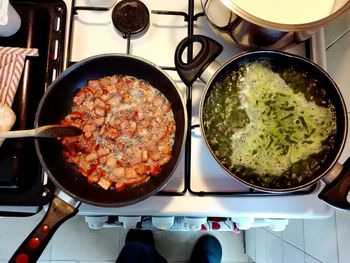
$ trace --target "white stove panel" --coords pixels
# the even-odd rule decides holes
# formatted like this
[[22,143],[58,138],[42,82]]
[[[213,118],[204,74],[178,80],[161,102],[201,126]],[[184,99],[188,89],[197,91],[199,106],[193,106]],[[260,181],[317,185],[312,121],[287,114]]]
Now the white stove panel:
[[[154,196],[138,204],[120,208],[106,208],[91,206],[83,203],[80,207],[80,214],[89,215],[157,215],[161,216],[172,215],[257,217],[262,218],[320,218],[329,217],[334,212],[332,208],[320,201],[317,196],[323,184],[318,184],[316,190],[311,193],[305,194],[274,196],[236,196],[232,197],[202,196],[194,195],[193,192],[248,192],[249,188],[228,175],[216,162],[209,153],[200,134],[200,128],[191,130],[191,167],[190,190],[182,196]],[[178,43],[187,36],[187,24],[182,16],[152,14],[151,10],[163,10],[188,12],[188,0],[175,1],[145,0],[150,13],[150,25],[147,31],[139,36],[132,37],[130,54],[142,57],[160,66],[174,67],[174,52]],[[126,53],[127,41],[114,27],[111,20],[112,8],[108,11],[78,11],[78,15],[73,16],[74,21],[71,56],[67,61],[74,62],[95,55],[105,53]],[[221,64],[242,51],[238,48],[225,42],[216,36],[210,28],[204,16],[198,18],[194,25],[194,34],[202,34],[214,38],[224,46],[224,51],[218,56],[218,60]],[[162,191],[171,192],[183,192],[185,188],[184,167],[185,154],[184,153],[172,178]],[[192,89],[192,116],[189,116],[193,124],[199,124],[199,106],[200,98],[205,86],[204,82],[196,81]],[[103,6],[112,7],[117,0],[76,0],[76,6]],[[175,71],[167,70],[166,72],[174,79],[185,99],[186,97],[186,88]],[[302,44],[288,51],[301,55],[305,55],[305,46]],[[194,0],[195,6],[194,14],[202,12],[200,0]],[[70,10],[72,0],[65,0]]]

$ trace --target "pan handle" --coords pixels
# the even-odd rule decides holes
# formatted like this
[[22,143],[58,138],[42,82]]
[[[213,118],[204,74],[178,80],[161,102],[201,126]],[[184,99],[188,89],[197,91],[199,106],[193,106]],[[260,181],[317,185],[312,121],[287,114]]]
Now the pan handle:
[[42,220],[23,242],[11,258],[9,262],[23,263],[32,262],[36,262],[45,248],[49,242],[51,238],[60,225],[68,219],[73,216],[78,212],[78,209],[67,203],[58,197],[56,196],[52,201],[48,210],[45,216]]
[[[199,35],[195,35],[184,38],[178,45],[175,51],[175,65],[178,73],[183,82],[188,86],[192,85],[194,82],[203,72],[215,59],[218,55],[222,52],[223,48],[221,44],[214,40],[205,36]],[[201,48],[198,54],[186,64],[183,60],[182,57],[186,48],[190,48],[196,42],[200,43]]]
[[326,185],[319,195],[319,198],[331,205],[337,208],[346,210],[350,210],[350,203],[347,199],[348,193],[350,189],[350,157],[343,163],[343,168],[338,176],[330,183]]

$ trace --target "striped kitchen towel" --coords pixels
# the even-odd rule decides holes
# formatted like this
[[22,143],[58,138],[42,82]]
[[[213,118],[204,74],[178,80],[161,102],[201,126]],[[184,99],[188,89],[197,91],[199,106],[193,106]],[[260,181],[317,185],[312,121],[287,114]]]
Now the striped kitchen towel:
[[11,107],[12,105],[23,70],[26,56],[38,56],[38,49],[28,48],[4,47],[0,46],[0,105],[6,105]]

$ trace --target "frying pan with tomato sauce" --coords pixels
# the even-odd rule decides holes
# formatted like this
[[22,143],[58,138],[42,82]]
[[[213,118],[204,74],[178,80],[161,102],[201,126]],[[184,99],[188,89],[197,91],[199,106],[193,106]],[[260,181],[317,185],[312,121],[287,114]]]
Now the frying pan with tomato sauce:
[[[175,53],[175,64],[180,77],[187,85],[191,85],[198,77],[207,83],[202,96],[200,106],[201,130],[208,150],[217,163],[232,177],[252,188],[262,191],[277,193],[295,192],[310,186],[322,180],[327,184],[318,197],[333,206],[343,209],[350,209],[350,204],[347,198],[350,187],[350,157],[342,166],[338,161],[346,141],[348,127],[347,112],[344,100],[336,84],[324,70],[308,59],[282,51],[266,50],[258,50],[242,53],[220,65],[215,59],[222,52],[222,46],[214,40],[200,35],[193,35],[180,42]],[[245,113],[258,107],[259,98],[255,99],[256,89],[249,96],[247,92],[236,100],[223,100],[228,93],[233,94],[237,93],[230,83],[235,81],[237,75],[239,80],[246,79],[246,75],[240,75],[241,70],[255,63],[268,65],[273,74],[292,71],[295,76],[307,76],[306,80],[312,80],[312,92],[308,92],[308,85],[302,85],[293,94],[306,97],[318,97],[317,93],[322,93],[321,101],[328,101],[334,106],[335,116],[335,131],[330,137],[326,154],[309,156],[310,159],[302,159],[308,166],[302,166],[295,170],[296,175],[285,170],[280,175],[256,173],[253,166],[246,166],[238,170],[232,163],[244,157],[225,153],[232,148],[232,152],[238,148],[246,150],[266,148],[270,145],[252,145],[259,143],[259,140],[251,140],[249,144],[244,142],[241,131],[228,135],[228,130],[238,123],[233,121],[235,119],[240,121],[244,118],[249,119],[243,124],[249,127],[246,123],[250,124],[250,120]],[[185,63],[182,58],[185,49],[194,43],[201,47],[194,59]],[[244,108],[247,104],[233,111],[234,107],[244,96],[256,103],[248,109]],[[212,126],[216,129],[222,125],[222,133],[220,139],[217,132],[211,132],[208,128],[207,121],[213,119]],[[255,155],[257,150],[253,150],[244,156],[251,163],[257,163]],[[272,87],[271,82],[267,81],[263,90],[269,92]],[[269,181],[263,180],[268,176],[274,175],[274,179]],[[208,111],[208,103],[212,103],[214,110]],[[256,136],[258,129],[251,129],[250,133]],[[284,100],[294,100],[296,95],[291,95]],[[275,167],[279,167],[281,163],[273,159]],[[265,154],[259,159],[268,162]],[[229,79],[228,83],[222,83],[223,79]],[[272,117],[268,118],[266,123],[271,123]],[[293,108],[300,108],[301,104],[297,104]],[[232,119],[222,119],[229,115]],[[310,142],[315,136],[310,134]],[[312,166],[307,163],[311,158]],[[223,109],[223,103],[229,110]],[[241,144],[234,144],[238,139]],[[306,106],[305,112],[311,109]],[[287,157],[290,152],[284,151]],[[284,110],[283,114],[290,116]],[[317,165],[312,164],[317,159]],[[266,101],[266,103],[273,103],[273,101]],[[299,125],[303,125],[302,118]]]
[[77,90],[85,86],[88,80],[99,79],[106,76],[119,75],[127,75],[146,81],[161,92],[171,104],[176,126],[174,142],[172,149],[172,157],[170,161],[161,167],[161,172],[157,176],[153,176],[145,182],[125,189],[119,192],[114,190],[105,190],[98,186],[88,183],[85,177],[80,174],[75,165],[68,163],[62,153],[62,144],[55,139],[36,139],[35,144],[39,160],[45,171],[61,192],[53,200],[45,217],[21,245],[9,262],[27,258],[30,263],[38,258],[57,228],[66,220],[77,213],[80,202],[98,206],[113,207],[127,206],[141,201],[157,193],[170,179],[177,165],[184,146],[187,128],[187,117],[186,108],[180,93],[172,79],[159,67],[145,60],[130,55],[108,54],[92,57],[75,64],[62,73],[49,87],[42,99],[37,110],[35,122],[35,127],[50,124],[58,124],[67,115],[71,112],[72,100]]

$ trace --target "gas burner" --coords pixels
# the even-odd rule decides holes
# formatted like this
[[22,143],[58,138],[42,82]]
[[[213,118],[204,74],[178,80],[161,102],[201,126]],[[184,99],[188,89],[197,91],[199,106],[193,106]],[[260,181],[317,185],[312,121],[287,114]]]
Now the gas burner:
[[141,32],[147,28],[149,24],[149,12],[145,4],[138,0],[122,0],[113,8],[112,15],[112,19],[113,23],[116,28],[127,36],[129,36],[132,34],[136,34]]

